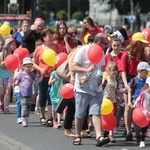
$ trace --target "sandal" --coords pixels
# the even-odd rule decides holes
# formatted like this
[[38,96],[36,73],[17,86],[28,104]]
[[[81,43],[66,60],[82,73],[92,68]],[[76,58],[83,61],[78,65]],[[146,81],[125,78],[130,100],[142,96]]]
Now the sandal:
[[89,135],[86,131],[82,132],[81,130],[81,137],[84,138],[90,138],[92,136],[89,132]]
[[53,127],[53,124],[52,119],[48,119],[46,123],[47,126],[49,127]]
[[114,137],[112,136],[114,135],[109,135],[110,142],[112,143],[116,143],[116,141]]
[[40,120],[40,124],[42,125],[46,125],[46,118],[45,117],[41,117]]
[[81,145],[81,136],[76,136],[73,142],[73,145]]
[[[102,146],[109,143],[110,141],[110,139],[109,138],[105,138],[102,137],[104,136],[99,136],[97,140],[96,138],[96,146]],[[104,139],[100,140],[100,138],[102,138]]]

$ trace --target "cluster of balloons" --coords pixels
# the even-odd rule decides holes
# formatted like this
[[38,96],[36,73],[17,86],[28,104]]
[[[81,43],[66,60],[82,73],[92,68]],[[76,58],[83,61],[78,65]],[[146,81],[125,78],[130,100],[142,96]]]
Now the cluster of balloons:
[[73,98],[74,94],[74,88],[73,84],[69,83],[65,84],[60,88],[60,94],[63,98],[68,99],[69,99]]
[[6,67],[9,71],[13,72],[18,68],[19,64],[22,64],[23,60],[25,57],[29,57],[29,55],[30,55],[28,50],[25,48],[17,48],[16,50],[15,48],[14,54],[9,54],[6,58],[4,62],[4,63]]
[[92,44],[90,48],[88,50],[87,54],[88,58],[92,64],[98,64],[101,60],[104,54],[103,50],[102,49],[99,45],[95,44]]
[[113,130],[116,126],[117,121],[115,115],[114,116],[114,111],[113,111],[114,109],[112,101],[110,99],[104,98],[101,106],[101,112],[102,124],[102,128],[107,131]]
[[146,127],[150,122],[150,113],[142,107],[137,107],[135,108],[134,109],[132,115],[133,122],[140,127]]
[[49,49],[45,50],[42,54],[42,58],[45,64],[49,65],[48,66],[54,67],[56,64],[58,68],[58,66],[59,66],[67,59],[68,55],[65,53],[64,52],[60,53],[57,55],[55,51],[51,49]]
[[0,34],[3,38],[6,34],[10,34],[11,29],[9,25],[5,24],[4,24],[0,26]]

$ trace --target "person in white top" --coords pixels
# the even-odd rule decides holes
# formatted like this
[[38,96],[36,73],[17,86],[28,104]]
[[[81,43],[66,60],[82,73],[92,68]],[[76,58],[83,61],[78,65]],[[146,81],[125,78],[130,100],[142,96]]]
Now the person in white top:
[[[75,139],[73,143],[75,145],[80,145],[81,143],[81,131],[84,117],[86,116],[86,113],[89,105],[89,115],[92,115],[92,119],[96,134],[96,146],[101,146],[110,142],[110,139],[106,138],[103,137],[102,133],[102,129],[100,112],[101,102],[102,104],[103,93],[102,89],[101,82],[99,82],[101,77],[101,68],[104,64],[104,59],[103,57],[99,63],[95,65],[90,62],[88,58],[87,53],[90,47],[94,44],[95,44],[99,46],[104,50],[108,44],[108,39],[106,34],[102,33],[98,33],[95,37],[94,39],[94,43],[91,45],[86,45],[81,47],[77,52],[75,56],[72,64],[71,71],[75,73],[75,84],[74,88],[75,92],[75,109],[76,107],[75,116],[75,125],[76,135]],[[80,84],[80,80],[83,76],[87,76],[90,75],[90,77],[95,76],[93,79],[96,77],[96,81],[98,78],[98,85],[100,85],[96,87],[95,80],[92,80],[89,85],[89,87],[96,88],[96,93],[95,91],[91,92],[88,92],[88,89],[81,88]],[[91,90],[90,88],[89,91]]]

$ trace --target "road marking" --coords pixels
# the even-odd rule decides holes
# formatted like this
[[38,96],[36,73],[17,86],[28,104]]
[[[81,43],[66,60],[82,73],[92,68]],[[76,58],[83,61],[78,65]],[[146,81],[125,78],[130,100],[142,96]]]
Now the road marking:
[[22,143],[12,138],[11,138],[8,136],[2,133],[0,133],[0,145],[1,145],[7,149],[10,150],[35,150]]

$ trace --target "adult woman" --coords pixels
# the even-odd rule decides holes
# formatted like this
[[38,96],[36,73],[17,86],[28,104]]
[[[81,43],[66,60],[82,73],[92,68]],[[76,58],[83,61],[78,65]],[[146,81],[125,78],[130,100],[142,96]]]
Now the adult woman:
[[82,45],[81,41],[78,39],[77,34],[77,28],[74,26],[72,26],[68,28],[68,35],[72,38],[74,42],[76,47],[79,45]]
[[17,40],[21,45],[25,46],[25,44],[22,39],[22,37],[23,37],[25,32],[29,30],[29,22],[25,20],[21,23],[21,25],[17,32],[15,34],[14,32],[13,38]]
[[[39,76],[44,75],[44,76],[43,80],[39,83],[39,101],[40,117],[40,121],[42,125],[46,125],[45,110],[47,96],[48,88],[48,82],[50,75],[54,68],[49,66],[43,62],[42,55],[45,50],[49,49],[53,49],[56,53],[60,53],[62,49],[56,44],[54,44],[52,43],[53,35],[53,31],[49,29],[44,29],[41,33],[41,39],[43,43],[43,44],[37,47],[34,52],[33,57],[33,66],[37,71],[37,75]],[[51,108],[50,105],[50,99],[48,102],[48,118],[47,122],[49,126],[51,124],[50,115]]]
[[102,30],[98,27],[94,25],[94,23],[93,19],[89,17],[85,17],[83,20],[83,25],[80,35],[80,41],[85,44],[84,39],[85,35],[93,33],[97,33],[95,34],[102,32]]
[[[139,32],[137,32],[132,36],[132,40],[130,44],[127,46],[125,51],[122,56],[120,66],[122,73],[122,78],[125,88],[128,89],[128,84],[132,78],[136,76],[137,74],[137,66],[140,61],[145,61],[146,59],[145,55],[144,54],[144,43],[148,43],[150,42],[146,41],[143,34]],[[132,140],[131,127],[131,113],[132,109],[131,108],[128,104],[128,100],[127,95],[124,96],[125,106],[125,111],[124,116],[125,124],[127,132],[126,140],[128,141]]]
[[53,43],[57,44],[61,47],[63,48],[63,52],[66,52],[68,55],[75,46],[75,44],[72,39],[72,38],[69,37],[67,33],[67,26],[65,22],[63,21],[59,21],[56,26],[55,32],[54,35]]

